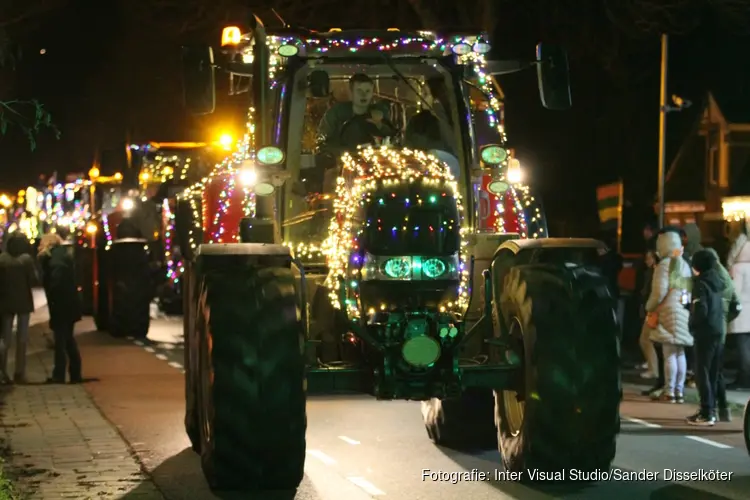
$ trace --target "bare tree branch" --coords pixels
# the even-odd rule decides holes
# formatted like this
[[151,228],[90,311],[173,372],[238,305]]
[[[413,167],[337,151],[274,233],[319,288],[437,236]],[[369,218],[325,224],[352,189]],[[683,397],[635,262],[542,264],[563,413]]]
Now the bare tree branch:
[[0,101],[0,135],[5,135],[8,129],[11,125],[19,129],[27,138],[33,151],[36,147],[36,140],[39,134],[43,129],[47,129],[53,132],[58,139],[60,136],[60,131],[52,121],[52,117],[42,104],[36,100],[12,100],[8,101]]
[[[0,68],[8,68],[13,69],[22,55],[19,44],[14,44],[15,38],[21,38],[24,31],[28,31],[39,18],[64,4],[66,0],[3,0],[0,4]],[[18,128],[27,138],[33,151],[36,147],[36,140],[39,133],[44,129],[50,130],[59,138],[60,132],[54,124],[51,116],[41,103],[34,99],[10,99],[0,101],[0,135],[4,135],[11,126]]]

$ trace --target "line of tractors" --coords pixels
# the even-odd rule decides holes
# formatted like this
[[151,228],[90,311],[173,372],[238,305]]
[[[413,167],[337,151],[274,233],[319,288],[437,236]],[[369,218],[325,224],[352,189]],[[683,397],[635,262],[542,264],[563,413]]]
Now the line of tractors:
[[[184,313],[186,431],[212,489],[289,490],[299,486],[305,465],[306,395],[334,391],[364,391],[379,399],[420,400],[427,436],[438,445],[499,449],[504,467],[527,481],[529,468],[551,474],[566,469],[598,471],[612,466],[620,424],[619,333],[612,294],[600,266],[606,247],[598,240],[548,238],[543,210],[520,175],[518,162],[507,147],[495,76],[531,68],[537,72],[542,103],[547,109],[560,110],[571,107],[566,51],[558,47],[539,43],[534,59],[516,61],[493,61],[491,45],[483,34],[350,30],[313,31],[288,27],[268,28],[255,16],[244,25],[225,28],[220,49],[204,46],[183,47],[182,58],[186,106],[197,115],[214,111],[216,73],[228,75],[232,92],[246,96],[248,123],[246,136],[233,153],[196,179],[142,169],[141,182],[159,177],[158,187],[125,194],[112,212],[102,215],[79,247],[91,290],[83,289],[99,327],[117,335],[146,336],[154,272],[163,276],[170,291],[163,300]],[[375,127],[344,98],[352,74],[365,74],[376,99],[387,104],[388,134]],[[348,111],[337,131],[358,131],[359,142],[330,148],[314,131],[332,105]],[[426,111],[436,118],[444,145],[425,151],[408,143],[411,118]],[[460,165],[459,175],[449,173],[445,154]]]

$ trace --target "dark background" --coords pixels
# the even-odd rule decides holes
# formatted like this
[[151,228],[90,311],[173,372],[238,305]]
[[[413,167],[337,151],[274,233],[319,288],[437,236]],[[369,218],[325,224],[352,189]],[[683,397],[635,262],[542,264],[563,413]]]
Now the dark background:
[[200,119],[186,115],[182,108],[178,61],[179,44],[200,41],[218,43],[222,27],[244,18],[252,7],[270,24],[274,18],[265,7],[273,5],[286,21],[314,28],[476,28],[490,32],[495,57],[532,57],[538,41],[561,42],[569,49],[574,109],[562,113],[542,109],[533,71],[502,77],[509,142],[526,168],[532,172],[529,181],[544,199],[552,235],[597,235],[595,185],[624,179],[626,202],[625,250],[637,244],[639,229],[650,213],[657,182],[660,31],[670,32],[669,92],[694,102],[689,110],[669,115],[668,163],[694,123],[708,90],[721,86],[750,107],[750,29],[748,0],[532,0],[518,1],[464,0],[458,4],[421,0],[374,0],[359,2],[336,0],[281,1],[177,0],[3,0],[0,10],[0,46],[5,54],[22,55],[0,68],[0,100],[37,98],[51,114],[60,136],[47,129],[41,131],[34,151],[22,131],[12,127],[0,139],[0,190],[17,189],[53,172],[87,172],[96,150],[123,152],[125,142],[212,140],[222,130],[234,128],[238,133],[246,111],[224,97],[216,114]]

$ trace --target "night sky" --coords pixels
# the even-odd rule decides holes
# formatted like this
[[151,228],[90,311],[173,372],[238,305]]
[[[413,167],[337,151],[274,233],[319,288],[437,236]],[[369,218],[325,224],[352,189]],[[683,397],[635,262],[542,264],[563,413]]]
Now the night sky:
[[[0,100],[35,97],[45,104],[61,134],[58,141],[52,131],[43,131],[33,152],[23,134],[11,128],[0,140],[0,192],[28,185],[40,174],[88,171],[95,150],[123,148],[128,135],[135,141],[209,140],[221,129],[239,126],[243,112],[224,99],[215,115],[199,119],[186,115],[182,108],[178,63],[179,44],[203,40],[215,43],[224,24],[242,14],[235,5],[260,4],[275,5],[288,22],[299,22],[316,29],[335,27],[420,27],[417,11],[421,4],[441,6],[427,10],[442,27],[481,27],[492,30],[491,42],[498,57],[532,57],[535,44],[541,40],[563,43],[570,51],[574,110],[556,113],[541,108],[533,70],[500,79],[506,95],[506,126],[511,147],[515,147],[522,164],[532,171],[531,183],[544,199],[553,235],[595,235],[598,227],[594,186],[624,178],[629,208],[625,215],[640,224],[657,187],[660,28],[672,31],[670,57],[670,94],[678,94],[694,103],[689,111],[669,115],[669,155],[673,156],[693,122],[708,89],[728,83],[750,103],[750,94],[745,95],[750,71],[750,25],[730,0],[699,1],[675,0],[559,0],[495,1],[490,17],[482,12],[483,0],[448,4],[415,0],[372,0],[366,4],[333,0],[256,2],[221,0],[114,0],[105,2],[92,0],[3,0],[12,7],[40,9],[26,21],[8,24],[4,31],[23,54],[14,71],[0,68]],[[10,18],[0,6],[0,28]]]

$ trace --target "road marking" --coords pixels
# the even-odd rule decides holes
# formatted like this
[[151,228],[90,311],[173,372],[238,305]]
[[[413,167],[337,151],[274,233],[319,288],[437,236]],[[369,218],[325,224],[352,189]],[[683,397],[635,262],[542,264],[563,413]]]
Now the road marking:
[[385,495],[385,492],[381,490],[371,483],[362,477],[355,476],[346,477],[348,480],[362,489],[369,494],[373,496],[380,496]]
[[156,356],[156,358],[161,360],[164,361],[165,361],[169,358],[165,355],[160,353],[157,353]]
[[720,443],[708,439],[697,436],[684,436],[689,439],[718,448],[723,449],[730,449],[733,447],[722,443]]
[[144,344],[143,342],[139,340],[135,340],[134,343],[136,345],[143,348]]
[[182,365],[180,363],[172,361],[171,361],[167,364],[170,366],[177,369],[182,369]]
[[326,465],[333,465],[337,463],[334,459],[319,450],[312,449],[307,451],[307,455],[308,454],[318,459]]
[[661,428],[662,426],[658,424],[651,423],[637,418],[627,417],[622,417],[622,419],[626,420],[626,421],[640,425],[649,428]]
[[338,436],[338,438],[347,443],[353,445],[359,445],[362,444],[358,441],[353,439],[346,436]]
[[145,346],[147,347],[144,347],[145,350],[150,353],[155,353],[155,349],[151,347]]

